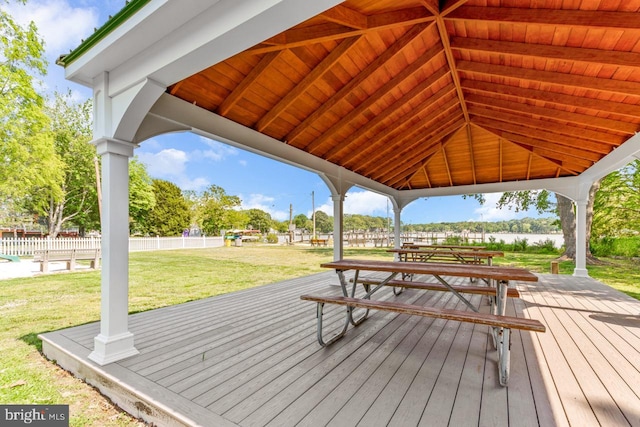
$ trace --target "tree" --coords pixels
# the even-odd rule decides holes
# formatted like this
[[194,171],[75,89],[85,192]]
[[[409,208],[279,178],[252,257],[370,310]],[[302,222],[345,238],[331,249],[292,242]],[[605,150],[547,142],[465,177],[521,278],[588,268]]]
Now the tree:
[[333,231],[333,218],[328,215],[322,211],[315,211],[316,221],[316,230],[321,233],[329,233]]
[[30,194],[24,198],[24,203],[32,213],[44,216],[49,236],[56,237],[66,223],[72,223],[78,226],[82,233],[86,228],[94,229],[99,228],[99,213],[98,209],[95,166],[96,151],[94,146],[89,143],[92,134],[91,101],[78,104],[72,100],[70,93],[64,94],[56,93],[52,102],[45,107],[49,120],[48,134],[52,136],[54,149],[59,165],[59,179],[34,188]]
[[248,226],[258,230],[262,233],[268,233],[272,225],[273,221],[270,214],[259,209],[249,209],[246,213],[248,217]]
[[224,189],[216,185],[212,185],[202,193],[195,204],[195,211],[196,221],[204,232],[208,235],[219,235],[221,231],[233,228],[240,220],[234,209],[241,207],[241,199],[237,196],[227,195]]
[[305,229],[310,230],[312,226],[312,224],[310,228],[309,225],[311,222],[308,217],[304,214],[298,214],[293,218],[293,222],[295,225],[297,230],[298,229]]
[[164,180],[157,179],[153,179],[152,183],[156,202],[155,206],[151,210],[149,214],[149,229],[150,233],[161,236],[176,236],[181,235],[184,230],[190,228],[190,216],[189,207],[179,187],[172,183]]
[[640,160],[636,160],[625,167],[608,175],[602,181],[600,190],[596,195],[594,206],[594,215],[592,227],[593,233],[596,237],[610,237],[630,235],[640,230]]
[[129,206],[130,228],[130,233],[146,235],[150,232],[149,216],[156,204],[156,199],[154,191],[153,182],[148,173],[144,164],[135,157],[129,161]]
[[44,51],[43,43],[37,33],[36,27],[32,24],[25,28],[19,27],[4,10],[0,9],[0,177],[0,198],[7,203],[33,192],[34,188],[50,187],[55,195],[59,195],[59,190],[54,184],[60,182],[60,165],[55,154],[51,135],[48,129],[48,118],[44,111],[44,99],[35,89],[34,76],[43,76],[46,72],[46,62],[43,57]]
[[[565,244],[565,251],[560,257],[566,259],[575,259],[576,253],[576,242],[575,227],[576,221],[573,203],[571,200],[555,192],[556,200],[555,206],[550,197],[551,193],[546,190],[540,190],[538,191],[527,191],[505,192],[497,203],[497,207],[511,206],[515,207],[516,212],[522,210],[527,210],[531,207],[535,207],[539,213],[548,212],[556,212],[559,217]],[[587,262],[592,263],[598,262],[596,258],[591,254],[589,243],[591,231],[591,225],[593,217],[593,208],[595,195],[600,186],[600,181],[595,181],[590,188],[586,216],[586,254]]]

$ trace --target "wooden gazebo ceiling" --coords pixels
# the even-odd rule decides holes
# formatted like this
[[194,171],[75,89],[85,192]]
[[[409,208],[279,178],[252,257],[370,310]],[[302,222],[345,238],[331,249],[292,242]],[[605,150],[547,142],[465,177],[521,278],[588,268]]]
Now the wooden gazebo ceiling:
[[178,83],[167,89],[171,94],[290,145],[399,190],[418,189],[578,175],[640,130],[640,0],[476,0],[439,2],[435,0],[349,0],[332,9]]

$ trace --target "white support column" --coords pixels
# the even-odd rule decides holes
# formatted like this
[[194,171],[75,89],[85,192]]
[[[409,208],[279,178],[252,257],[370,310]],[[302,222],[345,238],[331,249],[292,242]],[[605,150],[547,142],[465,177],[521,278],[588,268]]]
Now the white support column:
[[394,248],[398,250],[401,246],[401,209],[397,207],[394,207],[393,212],[394,210]]
[[101,314],[100,334],[94,338],[94,351],[89,355],[90,359],[101,365],[111,363],[139,353],[134,346],[134,336],[128,329],[128,266],[129,258],[128,249],[129,227],[128,202],[128,159],[133,156],[135,145],[131,143],[107,138],[92,141],[102,159],[102,192],[103,196],[102,229]]
[[586,220],[587,200],[579,200],[575,202],[576,208],[576,228],[575,232],[576,238],[576,264],[573,275],[579,277],[590,277],[586,268],[586,249],[587,245],[586,236]]
[[343,213],[344,199],[344,195],[340,194],[332,194],[334,221],[334,230],[333,234],[334,244],[334,260],[339,260],[343,259],[344,253]]

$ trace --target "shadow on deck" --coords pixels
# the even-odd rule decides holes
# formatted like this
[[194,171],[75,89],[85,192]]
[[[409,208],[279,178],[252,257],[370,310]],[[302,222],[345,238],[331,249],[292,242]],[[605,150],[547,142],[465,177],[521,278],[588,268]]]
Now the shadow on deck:
[[[131,315],[129,321],[140,355],[101,367],[88,360],[99,325],[94,323],[42,335],[44,355],[99,389],[129,413],[159,425],[248,426],[328,425],[465,426],[640,425],[640,302],[588,278],[542,274],[540,283],[518,284],[522,299],[509,302],[507,314],[538,319],[548,328],[546,334],[513,331],[509,387],[498,385],[497,357],[486,326],[378,312],[373,312],[365,323],[349,330],[344,338],[324,349],[316,341],[315,304],[298,299],[304,293],[340,294],[336,274],[328,272],[220,296]],[[379,298],[398,298],[407,302],[462,310],[466,308],[451,293],[407,291],[396,297],[389,291]],[[337,306],[325,315],[326,325],[342,326],[342,314]],[[485,297],[473,296],[472,303],[486,313],[489,308]]]

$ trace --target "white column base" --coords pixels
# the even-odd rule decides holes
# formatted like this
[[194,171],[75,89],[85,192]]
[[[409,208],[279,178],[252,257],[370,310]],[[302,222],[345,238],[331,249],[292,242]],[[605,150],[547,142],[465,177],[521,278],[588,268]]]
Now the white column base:
[[109,337],[100,334],[94,338],[94,351],[88,355],[89,359],[97,363],[102,366],[111,363],[139,354],[139,352],[134,346],[134,335],[129,332]]
[[575,268],[574,271],[573,276],[578,277],[590,277],[588,273],[588,270],[583,268]]

